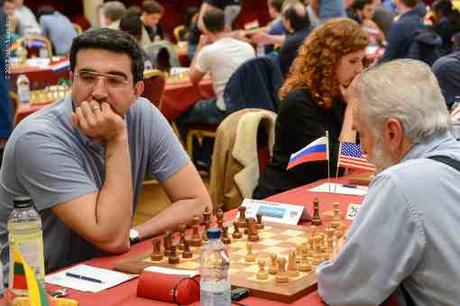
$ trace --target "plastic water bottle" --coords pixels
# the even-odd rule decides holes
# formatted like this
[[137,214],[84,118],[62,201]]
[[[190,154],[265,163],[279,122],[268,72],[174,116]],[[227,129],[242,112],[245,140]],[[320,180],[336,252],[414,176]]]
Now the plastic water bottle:
[[30,99],[30,83],[28,77],[24,74],[20,74],[22,75],[19,75],[16,82],[18,98],[20,103],[28,103]]
[[44,285],[44,260],[43,247],[42,226],[41,217],[32,205],[32,200],[28,197],[14,197],[14,208],[9,217],[7,223],[9,246],[10,263],[9,268],[9,285],[12,292],[18,295],[27,295],[27,290],[19,289],[13,287],[14,273],[14,265],[13,248],[19,250],[27,264],[35,271],[35,275],[38,281]]
[[266,55],[265,52],[265,45],[261,44],[258,44],[256,50],[256,57],[264,57]]
[[200,302],[202,306],[231,306],[231,286],[228,273],[230,262],[230,260],[225,246],[221,240],[221,232],[219,228],[209,228],[207,234],[208,240],[206,245],[203,246],[201,254],[201,265],[200,296]]

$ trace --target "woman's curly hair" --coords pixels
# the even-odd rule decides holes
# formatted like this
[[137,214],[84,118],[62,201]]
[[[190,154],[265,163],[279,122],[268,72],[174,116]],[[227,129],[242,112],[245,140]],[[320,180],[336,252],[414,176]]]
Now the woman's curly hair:
[[315,102],[320,106],[324,108],[330,108],[332,104],[333,99],[338,96],[340,92],[339,85],[336,75],[336,70],[340,60],[343,56],[349,53],[365,49],[369,41],[368,36],[356,22],[350,19],[343,18],[329,20],[311,32],[299,49],[298,55],[293,62],[288,76],[279,93],[281,99],[284,99],[291,90],[298,88],[308,88]]

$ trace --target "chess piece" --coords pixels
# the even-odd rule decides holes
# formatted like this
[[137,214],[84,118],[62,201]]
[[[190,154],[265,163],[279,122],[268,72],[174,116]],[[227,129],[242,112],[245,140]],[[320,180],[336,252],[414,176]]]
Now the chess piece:
[[245,216],[246,211],[246,207],[242,206],[241,205],[238,209],[239,213],[239,217],[237,223],[238,221],[238,227],[241,229],[245,228],[246,224],[246,214]]
[[222,209],[218,209],[216,215],[218,228],[219,227],[222,231],[223,225],[224,214]]
[[255,241],[259,241],[259,237],[257,231],[257,224],[253,217],[247,220],[248,222],[247,228],[248,232],[248,241],[255,242]]
[[340,211],[339,202],[334,202],[333,205],[333,214],[331,222],[331,227],[334,228],[338,228],[340,225],[342,220],[341,219]]
[[211,220],[209,220],[205,223],[205,227],[202,233],[202,239],[203,241],[207,241],[208,240],[207,235],[207,230],[210,228]]
[[306,244],[304,244],[302,245],[301,258],[299,264],[299,270],[303,272],[310,272],[312,269],[311,265],[308,259],[308,248]]
[[265,269],[265,260],[258,260],[259,270],[256,275],[256,278],[259,280],[264,280],[268,279],[268,274],[266,270]]
[[278,263],[278,268],[277,273],[275,277],[276,283],[280,283],[281,284],[290,282],[288,276],[286,272],[286,258],[282,257],[280,259],[279,257],[277,261]]
[[264,229],[264,225],[262,221],[262,215],[260,214],[256,214],[257,224],[257,229],[259,230]]
[[233,239],[241,239],[242,237],[242,233],[239,231],[238,222],[233,222],[234,228],[234,232],[232,234]]
[[204,211],[203,214],[203,223],[206,224],[211,223],[211,219],[212,213],[209,207],[207,206],[206,206]]
[[222,238],[221,238],[223,243],[225,244],[229,244],[231,243],[231,239],[228,235],[228,227],[224,225],[223,224],[222,231]]
[[278,269],[277,266],[277,254],[271,254],[270,257],[270,263],[269,270],[269,274],[276,274]]
[[179,242],[178,247],[179,250],[183,250],[184,246],[184,241],[186,240],[185,233],[186,227],[185,223],[180,223],[178,227],[178,233],[179,231],[180,238]]
[[161,238],[156,238],[152,240],[153,248],[153,252],[150,257],[152,261],[161,261],[163,258],[163,253],[161,250]]
[[245,262],[253,262],[255,261],[255,257],[253,253],[252,252],[252,245],[251,243],[247,243],[247,253],[244,258]]
[[322,222],[319,210],[319,201],[316,197],[313,202],[313,211],[312,224],[316,226],[321,225],[322,223]]
[[202,239],[199,233],[199,217],[195,215],[195,216],[192,217],[192,234],[190,244],[192,246],[201,246],[202,244]]
[[168,259],[169,264],[178,264],[179,262],[179,257],[176,250],[176,246],[175,245],[171,245],[171,251],[169,256]]
[[192,258],[193,256],[192,252],[191,251],[189,242],[186,239],[184,242],[184,247],[182,255],[183,258]]
[[164,254],[164,255],[168,257],[170,256],[172,241],[172,235],[171,231],[167,230],[163,238]]
[[296,277],[299,275],[297,262],[296,261],[296,253],[294,249],[290,251],[288,259],[288,263],[287,272],[290,277]]

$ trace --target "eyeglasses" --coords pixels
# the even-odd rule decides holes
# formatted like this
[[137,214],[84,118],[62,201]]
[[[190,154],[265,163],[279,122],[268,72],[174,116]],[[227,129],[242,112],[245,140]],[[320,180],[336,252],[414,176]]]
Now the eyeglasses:
[[122,89],[126,87],[129,83],[129,82],[125,77],[118,75],[101,73],[89,71],[80,71],[73,74],[81,81],[83,85],[88,86],[94,86],[99,78],[103,78],[105,80],[105,84],[109,87],[115,89]]

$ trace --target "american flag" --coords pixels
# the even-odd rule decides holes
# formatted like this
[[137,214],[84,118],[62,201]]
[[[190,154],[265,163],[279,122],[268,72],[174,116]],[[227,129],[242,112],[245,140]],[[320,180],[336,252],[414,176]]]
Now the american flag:
[[375,171],[375,167],[367,161],[367,155],[362,153],[361,146],[357,144],[345,142],[341,142],[340,147],[340,151],[338,159],[338,167],[362,169]]

